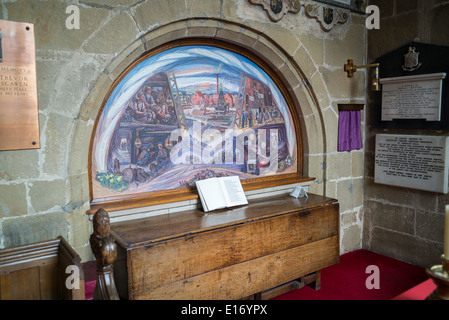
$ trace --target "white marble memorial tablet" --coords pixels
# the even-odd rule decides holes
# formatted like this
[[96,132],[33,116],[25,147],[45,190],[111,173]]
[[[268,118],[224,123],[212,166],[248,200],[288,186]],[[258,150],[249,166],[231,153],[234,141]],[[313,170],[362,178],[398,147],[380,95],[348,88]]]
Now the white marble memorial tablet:
[[447,194],[448,192],[448,176],[449,136],[406,135],[376,134],[376,141],[375,164],[375,183],[384,184],[428,191]]
[[441,121],[442,84],[442,80],[446,77],[446,73],[436,73],[434,74],[427,74],[414,76],[410,76],[387,78],[379,79],[382,86],[382,112],[381,121],[392,121],[395,119],[424,119],[427,121]]

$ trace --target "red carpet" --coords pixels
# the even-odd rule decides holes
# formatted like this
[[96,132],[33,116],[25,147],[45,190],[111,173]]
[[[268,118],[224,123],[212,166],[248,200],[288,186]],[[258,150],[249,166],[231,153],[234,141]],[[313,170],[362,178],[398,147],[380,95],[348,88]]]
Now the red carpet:
[[[428,279],[424,268],[418,267],[365,250],[358,250],[340,256],[340,262],[337,264],[322,270],[321,279],[321,289],[316,291],[307,286],[300,289],[294,290],[273,299],[274,300],[389,300],[420,283]],[[365,284],[368,277],[372,276],[372,272],[366,273],[367,266],[376,265],[379,269],[379,278],[380,288],[371,290],[367,289]]]
[[[340,256],[340,262],[323,270],[321,277],[321,289],[316,291],[307,286],[287,293],[274,298],[273,300],[389,300],[408,290],[422,282],[428,279],[424,268],[418,267],[365,250],[358,250]],[[91,300],[95,284],[95,266],[94,261],[84,264],[86,280],[86,300]],[[373,273],[366,273],[366,268],[372,265],[379,267],[380,289],[374,289],[370,290],[365,287],[366,279]]]
[[85,263],[84,262],[83,267],[85,279],[85,300],[93,300],[93,293],[95,289],[96,283],[96,261],[89,261]]

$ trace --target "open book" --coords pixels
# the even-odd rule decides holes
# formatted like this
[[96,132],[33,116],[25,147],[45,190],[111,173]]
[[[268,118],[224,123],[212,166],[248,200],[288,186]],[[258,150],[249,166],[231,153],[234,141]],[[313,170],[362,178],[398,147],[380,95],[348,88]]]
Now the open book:
[[228,177],[213,178],[197,181],[196,180],[196,185],[203,208],[205,212],[240,205],[249,204],[244,193],[240,180],[238,176],[230,176]]

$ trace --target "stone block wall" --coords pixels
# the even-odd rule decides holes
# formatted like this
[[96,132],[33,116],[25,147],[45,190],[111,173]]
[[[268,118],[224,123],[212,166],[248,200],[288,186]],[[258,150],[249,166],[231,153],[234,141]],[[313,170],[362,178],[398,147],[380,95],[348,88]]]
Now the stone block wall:
[[[374,159],[375,133],[408,134],[432,134],[432,132],[418,131],[381,130],[373,128],[370,116],[367,116],[365,153],[364,220],[363,247],[401,260],[425,267],[442,262],[439,257],[443,252],[444,212],[445,205],[449,203],[449,196],[423,191],[387,186],[374,183]],[[449,34],[447,24],[449,17],[449,1],[438,0],[434,1],[422,0],[370,0],[371,4],[378,5],[381,10],[381,20],[380,29],[368,31],[368,60],[372,61],[381,56],[413,41],[448,46],[449,42]],[[367,114],[372,113],[372,106],[368,103]],[[437,134],[445,134],[443,131]]]
[[[61,235],[65,237],[85,261],[92,259],[88,241],[91,230],[91,223],[85,213],[89,208],[88,160],[90,141],[94,124],[102,103],[114,80],[140,55],[166,42],[193,37],[203,37],[232,42],[259,55],[279,74],[288,87],[300,117],[305,159],[305,175],[316,178],[309,191],[340,199],[341,208],[341,252],[347,252],[362,247],[364,159],[363,150],[341,153],[337,151],[338,126],[338,103],[365,103],[365,73],[362,69],[353,79],[348,79],[343,71],[343,65],[350,57],[360,64],[366,62],[366,33],[364,16],[351,14],[347,23],[337,25],[329,32],[324,31],[316,21],[306,16],[303,6],[298,14],[288,13],[280,22],[272,22],[261,7],[252,5],[248,0],[96,0],[86,1],[42,0],[5,0],[0,3],[0,19],[33,23],[35,27],[41,148],[37,150],[0,151],[0,248],[45,240]],[[66,7],[73,4],[80,9],[80,29],[66,29],[67,16]]]

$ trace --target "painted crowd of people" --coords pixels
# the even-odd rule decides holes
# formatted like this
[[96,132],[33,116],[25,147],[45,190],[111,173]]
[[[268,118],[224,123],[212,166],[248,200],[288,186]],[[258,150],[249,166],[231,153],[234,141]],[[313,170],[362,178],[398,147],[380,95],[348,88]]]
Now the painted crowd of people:
[[150,124],[173,125],[176,121],[174,106],[172,100],[167,97],[171,96],[166,92],[162,90],[155,92],[151,86],[145,85],[142,89],[137,92],[133,99],[129,102],[127,112],[127,121],[133,120],[141,123]]

